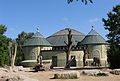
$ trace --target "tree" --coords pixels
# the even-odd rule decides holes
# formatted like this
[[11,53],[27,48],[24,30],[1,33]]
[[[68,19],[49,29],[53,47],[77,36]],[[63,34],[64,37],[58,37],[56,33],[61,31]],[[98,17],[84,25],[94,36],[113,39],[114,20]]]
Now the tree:
[[7,30],[7,27],[6,26],[1,24],[0,27],[0,66],[9,65],[10,61],[9,58],[10,60],[8,52],[8,48],[7,45],[8,47],[8,42],[12,40],[4,35],[4,34]]
[[108,58],[108,61],[110,65],[111,68],[120,68],[120,5],[118,5],[112,8],[114,9],[106,15],[108,15],[108,18],[106,19],[103,18],[104,25],[106,30],[110,31],[109,32],[107,35],[108,41],[110,45],[110,49],[107,51],[108,55],[107,54]]
[[2,35],[6,32],[7,28],[5,25],[0,24],[0,35]]
[[66,64],[65,68],[70,68],[70,62],[69,64],[70,58],[70,53],[72,46],[72,38],[71,29],[68,29],[68,33],[69,31],[68,36],[68,42],[64,41],[64,42],[66,45],[67,49],[65,50],[66,54]]
[[12,67],[13,68],[14,68],[15,58],[16,58],[17,48],[17,44],[14,40],[13,42],[9,42],[9,46],[8,47],[10,59],[10,64]]
[[89,53],[88,49],[88,45],[83,45],[82,48],[84,53],[83,58],[83,67],[87,66],[86,65],[86,59]]
[[18,33],[18,38],[16,38],[16,40],[18,44],[19,45],[23,45],[23,44],[27,38],[28,39],[31,38],[34,33],[30,32],[31,33],[27,33],[23,31],[19,34]]
[[15,65],[20,65],[21,61],[24,60],[24,55],[22,47],[23,43],[24,45],[25,40],[26,40],[32,37],[34,33],[30,32],[31,33],[27,33],[23,31],[19,34],[18,33],[18,38],[16,38],[16,41],[18,45],[17,49],[17,53],[16,58]]
[[[94,2],[91,0],[82,0],[80,1],[86,4],[89,2],[92,3]],[[68,4],[69,4],[74,1],[76,1],[74,0],[67,0]],[[77,1],[79,1],[79,0],[75,0]]]

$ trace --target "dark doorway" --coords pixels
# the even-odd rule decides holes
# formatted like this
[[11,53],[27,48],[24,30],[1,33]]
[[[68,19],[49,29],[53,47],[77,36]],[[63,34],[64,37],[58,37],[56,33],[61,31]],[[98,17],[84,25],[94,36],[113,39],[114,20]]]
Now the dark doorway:
[[76,60],[75,56],[71,56],[71,61],[70,66],[72,67],[76,67]]
[[52,56],[52,65],[53,67],[57,67],[57,56]]

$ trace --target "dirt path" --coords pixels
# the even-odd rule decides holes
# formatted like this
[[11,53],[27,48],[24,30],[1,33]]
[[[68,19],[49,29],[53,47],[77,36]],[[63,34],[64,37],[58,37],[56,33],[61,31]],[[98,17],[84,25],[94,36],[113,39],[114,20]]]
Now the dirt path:
[[[80,75],[80,78],[76,79],[50,79],[53,78],[54,71],[55,72],[59,72],[61,71],[51,70],[53,71],[49,71],[37,72],[22,72],[24,71],[16,72],[17,73],[13,72],[12,73],[4,72],[5,73],[0,72],[0,77],[4,75],[4,76],[11,75],[9,76],[19,75],[23,75],[27,77],[36,79],[40,81],[120,81],[120,75],[115,75],[109,74],[109,76],[101,76],[103,77],[99,76],[99,77],[94,76]],[[79,72],[81,71],[79,70],[78,70]],[[60,70],[63,71],[65,70]],[[0,80],[1,81],[1,78]]]
[[[53,76],[54,72],[56,72],[56,71],[45,71],[47,72],[33,72],[35,73],[31,72],[20,72],[19,74],[27,76],[31,78],[34,78],[39,80],[40,81],[64,81],[62,80],[67,81],[120,81],[120,75],[115,75],[109,74],[109,76],[101,76],[103,77],[99,76],[99,77],[94,76],[80,75],[80,78],[78,79],[50,79],[54,77]],[[58,70],[57,73],[58,72],[59,72]]]

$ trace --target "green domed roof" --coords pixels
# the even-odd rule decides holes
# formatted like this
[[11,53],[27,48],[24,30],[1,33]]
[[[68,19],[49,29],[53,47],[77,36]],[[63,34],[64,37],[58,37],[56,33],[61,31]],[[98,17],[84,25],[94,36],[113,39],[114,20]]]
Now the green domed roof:
[[[68,37],[67,36],[69,32],[68,33],[68,29],[69,29],[71,28],[66,28],[64,29],[59,31],[48,37],[47,38],[48,41],[54,46],[66,46],[64,42],[65,40],[67,42],[68,41]],[[77,41],[79,41],[84,40],[82,39],[86,36],[84,34],[80,32],[73,29],[71,29],[72,39],[73,45],[77,45]]]
[[100,35],[93,29],[87,34],[89,35],[86,35],[84,39],[80,42],[77,44],[80,45],[93,44],[108,44],[104,38]]
[[50,46],[51,44],[38,32],[37,32],[32,36],[33,37],[25,41],[23,46]]

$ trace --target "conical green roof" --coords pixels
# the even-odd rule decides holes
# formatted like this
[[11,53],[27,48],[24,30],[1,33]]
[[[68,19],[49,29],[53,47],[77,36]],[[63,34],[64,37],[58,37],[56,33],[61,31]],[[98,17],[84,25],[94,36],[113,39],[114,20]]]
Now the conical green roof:
[[65,45],[64,41],[67,42],[68,40],[68,29],[70,29],[71,30],[72,38],[73,45],[77,45],[77,41],[79,41],[84,40],[82,39],[86,36],[84,34],[80,32],[73,29],[68,28],[64,28],[66,29],[63,29],[59,31],[48,37],[47,38],[48,41],[54,46],[66,46],[66,43]]
[[33,37],[25,41],[23,46],[50,46],[51,44],[38,32],[37,32],[32,36]]
[[87,45],[90,44],[88,45],[93,44],[108,44],[104,38],[100,35],[93,29],[85,36],[85,37],[82,41],[77,44],[80,45]]

